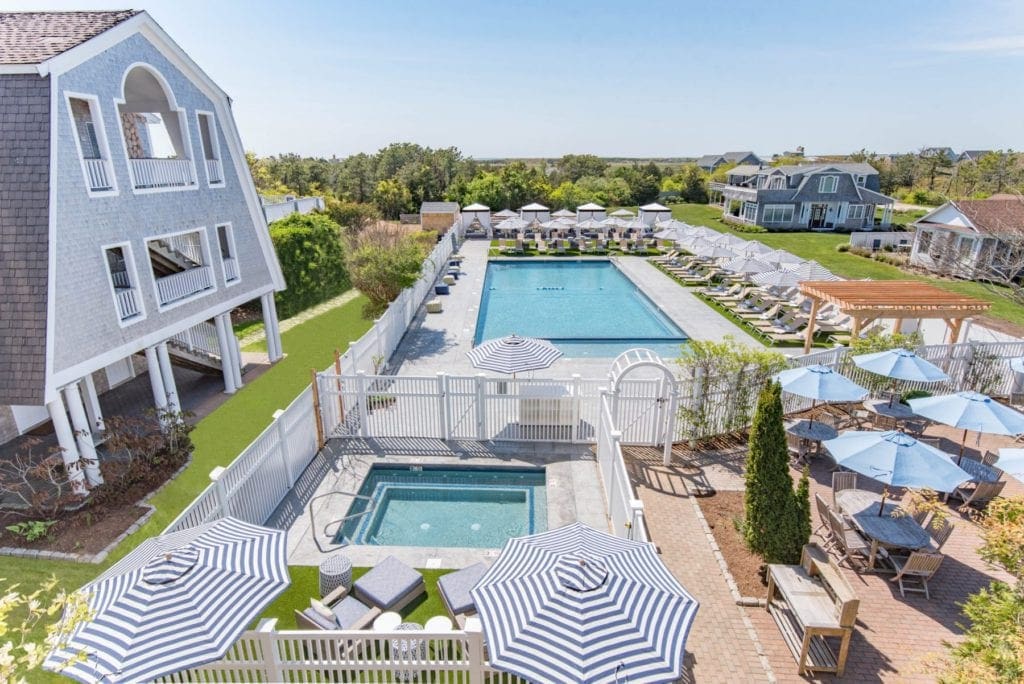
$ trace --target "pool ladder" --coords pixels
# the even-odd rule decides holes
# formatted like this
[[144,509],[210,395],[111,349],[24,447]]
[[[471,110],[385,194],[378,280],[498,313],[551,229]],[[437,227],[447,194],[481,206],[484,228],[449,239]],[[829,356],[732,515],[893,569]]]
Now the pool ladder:
[[[330,521],[323,526],[322,533],[326,539],[334,539],[343,524],[350,520],[356,519],[373,512],[376,507],[376,503],[372,497],[355,493],[340,491],[331,491],[311,498],[308,505],[311,528],[314,532],[314,540],[320,552],[327,553],[334,548],[325,549],[320,540],[320,536],[315,533],[317,527],[314,514],[314,505],[318,500],[337,495],[341,495],[370,502],[365,510]],[[347,541],[331,546],[335,548],[347,545]],[[336,525],[333,533],[329,530]]]

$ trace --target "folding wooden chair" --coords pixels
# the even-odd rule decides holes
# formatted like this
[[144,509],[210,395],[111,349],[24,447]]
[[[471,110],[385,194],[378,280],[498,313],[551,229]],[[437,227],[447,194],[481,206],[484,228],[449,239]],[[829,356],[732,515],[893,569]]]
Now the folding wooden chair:
[[848,489],[857,489],[857,474],[852,472],[842,471],[833,472],[832,481],[833,507],[838,508],[835,497],[838,492]]
[[[912,591],[925,594],[926,599],[930,599],[928,584],[940,567],[944,558],[943,554],[916,551],[905,557],[890,555],[889,559],[896,569],[898,574],[889,581],[898,582],[901,596],[905,597],[905,591]],[[905,582],[912,579],[922,584],[920,589],[905,586]]]

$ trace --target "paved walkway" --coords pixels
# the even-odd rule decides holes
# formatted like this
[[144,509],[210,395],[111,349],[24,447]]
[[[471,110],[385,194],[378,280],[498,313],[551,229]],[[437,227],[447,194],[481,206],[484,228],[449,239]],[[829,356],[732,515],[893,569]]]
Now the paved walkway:
[[[289,318],[279,322],[280,331],[283,333],[312,318],[328,311],[346,304],[359,296],[358,290],[350,289],[344,293]],[[264,327],[260,328],[240,338],[239,343],[243,349],[248,346],[265,340],[266,334]]]

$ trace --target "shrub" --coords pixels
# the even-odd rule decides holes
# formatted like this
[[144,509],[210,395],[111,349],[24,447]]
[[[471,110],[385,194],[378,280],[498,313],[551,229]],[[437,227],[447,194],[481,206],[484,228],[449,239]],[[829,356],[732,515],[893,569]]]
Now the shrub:
[[848,252],[851,248],[851,243],[841,243],[836,246],[836,252],[843,253]]
[[407,230],[386,224],[378,223],[349,238],[346,253],[346,264],[353,283],[369,300],[365,312],[366,316],[377,316],[406,288],[412,286],[420,276],[428,247],[436,238],[412,235]]
[[738,232],[745,233],[765,233],[769,232],[767,228],[753,224],[728,224],[730,228]]
[[326,214],[346,232],[359,232],[376,220],[380,218],[379,210],[372,204],[342,201],[328,196],[326,200]]
[[339,225],[325,214],[293,214],[270,225],[270,233],[288,288],[275,294],[276,303],[280,316],[286,318],[340,294],[350,288],[350,281],[346,269]]

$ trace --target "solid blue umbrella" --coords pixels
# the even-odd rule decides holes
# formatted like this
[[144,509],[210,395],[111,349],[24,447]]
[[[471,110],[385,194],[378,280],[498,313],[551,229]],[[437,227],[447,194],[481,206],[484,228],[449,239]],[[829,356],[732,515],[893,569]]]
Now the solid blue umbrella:
[[853,356],[852,360],[859,367],[870,372],[897,380],[931,383],[949,380],[948,375],[940,368],[917,355],[914,351],[900,348],[880,352]]
[[953,394],[913,399],[908,402],[912,410],[918,415],[946,425],[964,430],[958,460],[962,459],[968,431],[1002,435],[1016,435],[1024,433],[1024,414],[1002,404],[983,394],[972,391],[961,391]]
[[216,522],[147,540],[94,581],[83,588],[92,618],[76,626],[67,640],[56,647],[45,660],[44,667],[83,682],[129,682],[146,681],[220,659],[261,611],[291,584],[287,566],[286,532],[253,525],[229,517]]
[[997,463],[998,468],[1006,473],[1019,480],[1024,482],[1024,448],[1001,448],[999,451],[999,459]]
[[603,533],[577,522],[553,531],[508,540],[496,562],[471,591],[483,627],[492,666],[535,682],[673,682],[681,675],[686,639],[698,608],[698,603],[677,581],[660,560],[653,544],[628,540]]
[[774,375],[774,379],[779,382],[783,391],[807,398],[812,399],[812,410],[818,401],[829,402],[846,402],[863,400],[870,392],[829,367],[822,365],[811,365],[787,370]]
[[1024,373],[1024,357],[1018,357],[1009,360],[1009,366],[1011,370],[1017,373]]
[[[914,488],[927,488],[942,492],[949,492],[965,481],[971,479],[970,475],[953,463],[949,455],[900,431],[846,431],[831,440],[821,442],[839,466],[849,469],[890,486]],[[883,511],[885,494],[878,513]]]

